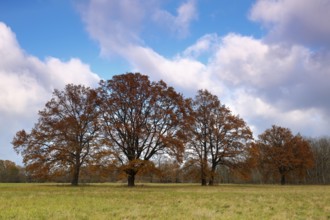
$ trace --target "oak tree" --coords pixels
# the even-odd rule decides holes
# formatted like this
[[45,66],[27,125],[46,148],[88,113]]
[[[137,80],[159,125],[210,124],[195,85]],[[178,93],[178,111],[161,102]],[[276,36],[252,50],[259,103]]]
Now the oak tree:
[[226,166],[234,169],[240,166],[244,162],[249,142],[253,139],[251,131],[244,121],[244,120],[233,114],[231,112],[225,105],[221,104],[217,96],[213,95],[206,90],[199,90],[193,102],[194,122],[190,130],[190,135],[188,144],[189,150],[187,151],[191,160],[195,160],[200,165],[201,171],[201,185],[207,185],[207,177],[209,177],[209,185],[213,185],[214,181],[214,177],[217,167],[220,165]]
[[306,170],[312,167],[314,163],[313,154],[310,147],[309,142],[299,135],[293,135],[290,129],[277,126],[273,125],[272,128],[266,130],[260,135],[256,145],[258,151],[259,159],[259,165],[266,169],[269,174],[278,173],[280,176],[280,181],[283,186],[286,182],[286,178],[289,173],[296,173],[300,178],[306,174]]
[[147,76],[139,73],[126,73],[128,74],[118,75],[107,81],[101,81],[99,93],[103,128],[106,137],[105,142],[113,154],[117,161],[121,163],[127,176],[128,186],[135,186],[135,176],[152,158],[155,154],[166,154],[174,156],[180,160],[184,150],[184,128],[187,121],[187,111],[188,101],[183,98],[181,94],[177,93],[172,87],[168,87],[164,81],[151,82]]
[[71,172],[71,185],[78,185],[80,169],[85,164],[93,160],[94,155],[99,151],[98,139],[100,127],[98,119],[99,115],[99,111],[97,107],[97,93],[93,89],[80,85],[76,85],[68,84],[63,91],[55,89],[52,99],[46,103],[45,108],[39,112],[39,119],[33,128],[29,133],[24,130],[18,131],[12,142],[15,150],[23,156],[23,161],[27,170],[32,177],[48,180],[57,175],[62,175],[66,172]]

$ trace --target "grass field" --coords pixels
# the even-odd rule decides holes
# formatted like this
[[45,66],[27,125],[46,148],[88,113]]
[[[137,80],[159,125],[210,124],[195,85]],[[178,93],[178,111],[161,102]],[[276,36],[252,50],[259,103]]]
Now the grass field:
[[94,184],[76,187],[58,184],[0,184],[0,219],[181,219],[282,219],[330,219],[330,186],[289,186],[267,185],[222,185],[211,187],[203,187],[196,185],[178,184],[174,185],[160,184],[149,184],[139,185],[133,189],[117,184]]

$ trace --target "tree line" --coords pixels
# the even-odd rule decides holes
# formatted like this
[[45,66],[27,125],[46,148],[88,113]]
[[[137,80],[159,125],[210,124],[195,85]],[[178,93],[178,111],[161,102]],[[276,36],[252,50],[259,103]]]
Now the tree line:
[[137,178],[143,178],[149,181],[171,181],[180,182],[199,181],[203,185],[212,185],[223,176],[240,177],[248,181],[254,181],[258,178],[261,182],[278,181],[282,184],[294,180],[303,180],[307,183],[313,183],[312,179],[318,179],[318,182],[329,183],[329,161],[324,160],[324,151],[329,150],[329,140],[308,140],[299,135],[293,135],[289,129],[273,125],[255,140],[249,127],[243,119],[236,115],[215,96],[206,90],[199,90],[193,99],[186,98],[162,81],[150,81],[148,76],[136,72],[113,76],[112,80],[100,81],[98,88],[94,89],[80,85],[69,84],[62,91],[55,89],[51,99],[39,113],[39,118],[31,131],[19,130],[14,137],[12,143],[16,152],[22,155],[26,173],[30,179],[41,181],[70,180],[72,185],[78,185],[80,177],[87,181],[113,181],[126,177],[128,186],[134,186]]

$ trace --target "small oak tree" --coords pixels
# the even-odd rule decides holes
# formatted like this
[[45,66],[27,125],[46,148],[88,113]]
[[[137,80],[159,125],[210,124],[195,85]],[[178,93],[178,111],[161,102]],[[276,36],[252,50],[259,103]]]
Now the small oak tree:
[[105,81],[101,81],[99,92],[103,129],[106,137],[105,142],[114,156],[122,165],[127,176],[129,186],[135,186],[135,176],[148,162],[155,155],[164,153],[175,156],[180,160],[184,150],[184,127],[188,120],[187,113],[188,101],[186,100],[171,87],[168,87],[163,81],[155,82],[150,82],[148,76],[137,73],[128,73],[126,74],[114,76],[112,80]]
[[266,130],[261,134],[260,134],[255,146],[258,152],[257,154],[259,158],[259,166],[263,169],[267,169],[267,173],[278,173],[280,176],[280,181],[283,186],[286,182],[286,178],[289,173],[296,173],[300,178],[306,174],[306,170],[312,167],[314,163],[313,154],[310,146],[308,141],[303,138],[299,135],[293,135],[289,129],[273,125],[272,128]]
[[247,154],[248,143],[252,140],[252,132],[243,120],[237,116],[233,115],[229,109],[224,105],[221,104],[217,97],[206,90],[199,90],[192,104],[194,113],[194,124],[191,126],[187,152],[191,160],[195,160],[200,165],[201,171],[201,185],[207,185],[207,177],[209,177],[209,185],[213,185],[214,181],[214,176],[219,165],[223,165],[232,168],[236,168],[243,164]]
[[66,172],[71,172],[71,185],[78,185],[80,169],[83,165],[93,159],[93,155],[98,152],[98,139],[100,127],[98,119],[99,113],[97,106],[97,93],[92,89],[79,85],[68,84],[63,91],[55,90],[52,99],[46,103],[45,108],[39,112],[39,119],[30,133],[28,133],[24,130],[17,132],[12,142],[13,146],[17,153],[21,153],[27,170],[33,178],[50,179],[57,175],[62,175]]

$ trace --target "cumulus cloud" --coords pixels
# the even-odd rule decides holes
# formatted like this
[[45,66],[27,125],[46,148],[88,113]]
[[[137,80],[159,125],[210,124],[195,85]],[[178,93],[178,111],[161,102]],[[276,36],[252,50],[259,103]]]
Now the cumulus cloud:
[[330,112],[330,105],[321,101],[330,93],[330,89],[328,85],[330,76],[329,63],[329,54],[316,53],[306,47],[294,45],[288,46],[284,46],[281,44],[267,44],[259,40],[248,37],[233,35],[229,35],[223,39],[223,45],[216,54],[212,65],[216,66],[218,70],[220,80],[228,82],[227,84],[233,85],[239,87],[247,87],[258,92],[260,97],[263,97],[270,102],[278,104],[282,104],[282,108],[286,107],[297,108],[322,107]]
[[191,96],[195,94],[196,90],[208,88],[209,90],[218,94],[222,94],[225,93],[225,88],[221,82],[214,80],[214,76],[210,70],[208,66],[197,60],[182,55],[178,55],[170,59],[162,56],[149,48],[141,47],[133,48],[128,58],[131,62],[135,69],[132,70],[148,74],[153,80],[157,80],[161,79],[164,80],[172,86],[175,86],[179,91]]
[[307,44],[315,46],[330,46],[330,26],[327,24],[330,19],[330,2],[327,0],[315,0],[311,1],[293,0],[283,0],[279,1],[275,0],[260,0],[255,3],[250,14],[250,18],[255,21],[261,22],[264,26],[270,30],[269,37],[273,40],[295,42]]
[[240,116],[247,120],[251,128],[256,136],[268,128],[273,124],[290,128],[295,132],[299,132],[303,135],[312,136],[327,135],[327,129],[330,125],[329,113],[317,108],[312,107],[306,108],[294,108],[287,110],[284,109],[280,106],[261,98],[257,95],[249,92],[243,89],[239,89],[234,92],[233,97],[227,103],[234,112],[238,112]]
[[14,153],[10,143],[16,131],[23,129],[28,129],[36,122],[37,112],[43,107],[45,103],[51,96],[52,91],[56,88],[61,90],[67,83],[77,83],[89,86],[95,86],[100,79],[96,74],[92,73],[88,65],[83,63],[78,59],[71,59],[65,62],[49,56],[44,62],[33,56],[28,54],[21,49],[16,39],[15,35],[6,24],[0,22],[0,90],[0,119],[2,126],[0,126],[0,159],[13,158]]
[[326,128],[329,124],[329,120],[321,120],[329,117],[330,113],[330,103],[326,101],[330,93],[329,81],[330,77],[330,73],[329,64],[330,58],[327,53],[324,54],[316,53],[306,47],[294,45],[289,46],[275,43],[270,44],[266,43],[262,40],[233,34],[229,34],[223,38],[219,48],[214,54],[207,66],[216,77],[217,81],[222,82],[228,89],[231,93],[227,100],[231,107],[251,122],[262,128],[259,132],[264,128],[273,124],[280,123],[298,130],[303,130],[309,134],[325,134]]

